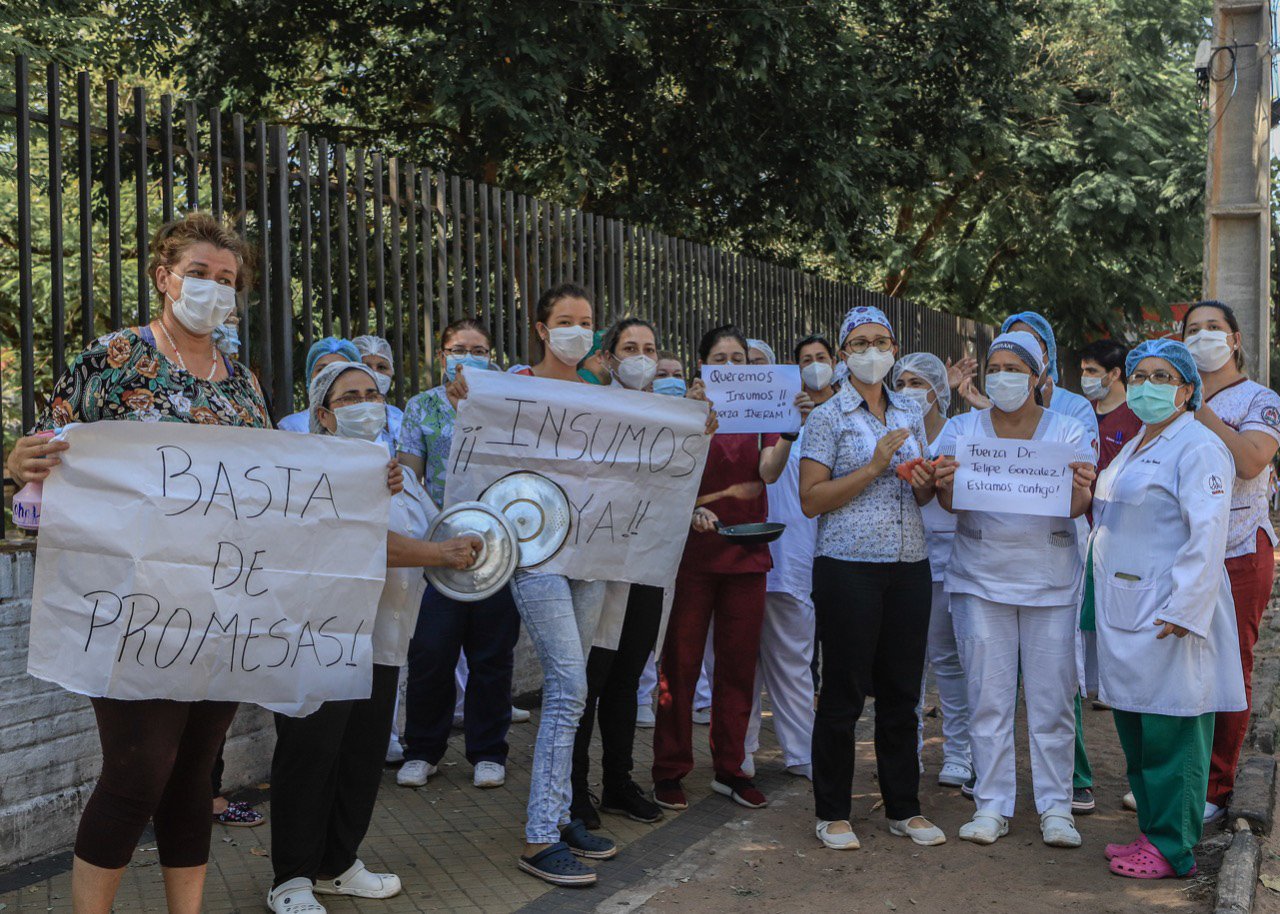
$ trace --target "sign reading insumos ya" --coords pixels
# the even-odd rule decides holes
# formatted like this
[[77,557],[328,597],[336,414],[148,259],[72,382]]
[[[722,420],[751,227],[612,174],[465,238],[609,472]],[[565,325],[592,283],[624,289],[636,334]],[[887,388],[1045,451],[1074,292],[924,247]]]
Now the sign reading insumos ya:
[[63,432],[71,447],[45,483],[34,586],[28,671],[80,694],[127,699],[228,700],[254,703],[297,715],[325,700],[364,698],[370,693],[373,618],[384,580],[389,499],[385,447],[370,442],[253,429],[120,421],[71,426]]
[[705,432],[708,408],[704,402],[629,390],[483,371],[466,374],[470,394],[460,402],[448,467],[446,505],[477,499],[491,483],[516,470],[536,471],[558,483],[569,498],[571,527],[564,548],[537,569],[582,580],[620,581],[669,587],[682,555],[710,441]]

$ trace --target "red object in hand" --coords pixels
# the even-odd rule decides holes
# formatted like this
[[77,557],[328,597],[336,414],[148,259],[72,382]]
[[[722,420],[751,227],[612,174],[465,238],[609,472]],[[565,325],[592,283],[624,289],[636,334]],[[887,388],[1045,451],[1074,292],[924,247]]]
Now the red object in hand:
[[897,475],[904,481],[910,482],[915,468],[924,461],[924,458],[917,458],[905,462],[899,465],[896,470]]

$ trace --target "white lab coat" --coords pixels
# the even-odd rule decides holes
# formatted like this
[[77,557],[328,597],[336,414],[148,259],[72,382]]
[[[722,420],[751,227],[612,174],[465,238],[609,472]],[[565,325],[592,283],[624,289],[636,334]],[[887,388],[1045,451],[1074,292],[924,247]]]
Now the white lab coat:
[[[1094,504],[1094,530],[1091,536],[1101,700],[1120,710],[1176,716],[1245,710],[1246,706],[1234,606],[1224,563],[1234,470],[1231,456],[1218,437],[1188,414],[1176,419],[1157,439],[1138,452],[1142,433],[1127,444],[1098,480]],[[1188,628],[1188,636],[1157,639],[1156,618]]]

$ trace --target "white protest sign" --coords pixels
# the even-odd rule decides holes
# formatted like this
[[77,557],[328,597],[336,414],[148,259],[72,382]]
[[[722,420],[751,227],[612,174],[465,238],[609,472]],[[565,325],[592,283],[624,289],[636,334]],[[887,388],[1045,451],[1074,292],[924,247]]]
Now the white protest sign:
[[667,587],[675,575],[682,555],[710,441],[704,433],[708,410],[704,402],[635,391],[492,372],[466,373],[470,393],[459,405],[448,468],[445,505],[476,499],[492,483],[514,471],[533,471],[552,479],[564,489],[570,503],[571,527],[564,548],[536,570],[583,580],[611,580]]
[[117,421],[73,426],[64,432],[70,447],[44,486],[31,618],[28,672],[81,694],[125,699],[228,700],[262,704],[293,713],[324,700],[368,697],[371,685],[373,616],[383,587],[389,503],[385,448],[375,443],[257,429]]
[[1076,447],[1070,443],[988,437],[962,437],[957,440],[955,458],[959,464],[955,475],[952,504],[954,509],[1069,518],[1073,472],[1069,465],[1082,459]]
[[793,404],[801,389],[800,368],[795,365],[703,365],[700,375],[706,386],[706,394],[716,411],[720,433],[793,433],[799,431],[802,423],[800,414]]

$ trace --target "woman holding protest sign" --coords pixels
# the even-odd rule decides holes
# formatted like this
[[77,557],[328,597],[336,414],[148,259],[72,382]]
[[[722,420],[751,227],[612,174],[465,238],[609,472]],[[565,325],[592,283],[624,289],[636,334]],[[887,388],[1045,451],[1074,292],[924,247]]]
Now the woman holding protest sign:
[[838,392],[808,418],[800,468],[800,504],[806,516],[819,518],[817,553],[813,569],[813,595],[824,668],[813,733],[813,778],[818,838],[828,849],[847,850],[860,847],[850,821],[850,787],[854,771],[854,730],[868,694],[876,695],[876,766],[891,833],[925,846],[945,843],[943,832],[921,815],[915,709],[919,699],[930,608],[930,577],[920,506],[933,496],[933,465],[923,459],[928,445],[919,407],[884,384],[894,363],[898,343],[887,318],[878,308],[859,306],[847,313],[840,328],[841,352],[850,373]]
[[[763,807],[768,800],[742,769],[764,606],[765,576],[772,564],[767,544],[742,545],[730,542],[716,532],[717,521],[729,524],[764,522],[768,513],[765,485],[780,478],[795,435],[780,440],[778,435],[718,434],[712,440],[700,488],[694,524],[676,580],[674,602],[662,652],[655,734],[653,772],[656,802],[664,808],[683,809],[689,805],[681,781],[693,768],[691,710],[709,628],[714,620],[715,654],[722,660],[713,673],[711,741],[715,773],[712,789],[749,808]],[[701,365],[748,364],[748,342],[738,329],[723,325],[705,334],[698,347]]]
[[1224,563],[1230,540],[1233,461],[1222,441],[1193,415],[1201,407],[1202,385],[1192,354],[1185,345],[1168,339],[1141,343],[1127,357],[1128,401],[1144,424],[1141,434],[1127,444],[1098,479],[1083,614],[1096,620],[1101,698],[1112,707],[1137,807],[1140,834],[1134,842],[1105,848],[1113,874],[1144,879],[1190,875],[1196,871],[1193,850],[1203,833],[1203,799],[1209,778],[1216,712],[1241,712],[1246,701],[1231,585]]
[[[458,537],[439,543],[424,540],[436,509],[411,473],[404,479],[404,490],[392,498],[387,539],[387,578],[376,611],[372,634],[373,666],[370,698],[325,702],[305,717],[275,716],[277,740],[272,763],[272,859],[274,878],[267,905],[278,914],[324,914],[314,893],[389,899],[402,889],[397,875],[370,872],[356,855],[372,817],[391,727],[400,665],[404,664],[425,584],[420,569],[437,565],[461,569],[472,565],[483,543],[476,537]],[[376,372],[359,362],[324,366],[309,386],[312,433],[373,441],[385,426],[385,399]]]
[[[1226,562],[1234,599],[1247,703],[1251,706],[1253,654],[1261,619],[1271,594],[1274,575],[1273,548],[1278,541],[1268,513],[1273,460],[1280,443],[1280,395],[1243,374],[1242,341],[1238,322],[1230,307],[1214,300],[1196,303],[1183,317],[1183,337],[1205,382],[1203,404],[1196,410],[1196,418],[1221,438],[1233,457],[1235,475]],[[1204,817],[1209,822],[1222,817],[1234,786],[1236,766],[1250,722],[1247,710],[1218,714],[1213,737],[1213,752]]]
[[[496,788],[505,783],[508,749],[507,736],[512,717],[511,694],[515,647],[519,633],[520,618],[508,587],[481,601],[463,603],[447,597],[428,585],[409,650],[406,698],[405,763],[397,774],[398,785],[421,788],[436,771],[445,753],[457,698],[455,671],[465,652],[464,724],[466,759],[474,766],[473,785],[480,788]],[[444,506],[448,459],[453,437],[457,404],[443,384],[410,399],[401,430],[399,460],[414,476],[423,481],[429,498],[438,506]],[[441,333],[440,359],[444,382],[453,382],[460,370],[489,371],[493,344],[487,329],[475,319],[463,318],[450,323]]]
[[[206,213],[193,213],[160,227],[151,242],[148,275],[163,303],[159,315],[149,325],[108,334],[75,358],[57,383],[36,428],[48,432],[71,423],[107,420],[164,421],[266,428],[271,426],[258,382],[244,365],[219,352],[212,335],[236,307],[236,294],[248,286],[250,248],[241,237]],[[102,914],[109,912],[125,868],[149,820],[153,823],[170,911],[194,912],[200,909],[210,841],[209,794],[213,762],[238,705],[221,701],[126,700],[92,697],[103,754],[102,773],[81,815],[72,870],[72,902],[77,913]],[[19,439],[8,457],[8,471],[19,484],[48,477],[68,443],[39,434]]]
[[[958,415],[947,424],[935,448],[943,457],[937,471],[941,505],[957,514],[957,531],[944,580],[967,683],[972,754],[976,771],[975,816],[960,831],[961,839],[989,845],[1007,833],[1016,798],[1014,727],[1019,668],[1023,669],[1035,799],[1044,843],[1057,847],[1079,847],[1081,840],[1071,810],[1074,745],[1075,645],[1082,565],[1075,521],[1089,508],[1095,459],[1089,430],[1073,419],[1042,407],[1038,381],[1046,371],[1038,339],[1024,330],[1002,333],[991,345],[987,359],[986,394],[995,407]],[[1068,518],[956,508],[953,499],[958,443],[970,439],[1064,443],[1074,453]]]

